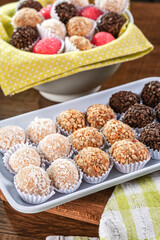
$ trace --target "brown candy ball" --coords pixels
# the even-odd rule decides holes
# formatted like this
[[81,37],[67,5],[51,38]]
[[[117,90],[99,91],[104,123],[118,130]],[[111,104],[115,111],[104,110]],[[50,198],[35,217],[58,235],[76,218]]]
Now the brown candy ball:
[[159,102],[160,104],[160,82],[158,81],[153,81],[148,83],[144,86],[144,87],[142,91],[141,96],[142,99],[144,104],[146,105],[154,108]]
[[66,3],[68,2],[64,2],[62,3],[58,5],[57,5],[55,9],[60,19],[60,21],[64,23],[64,25],[65,23],[66,25],[69,20],[70,19],[76,16],[77,15],[77,11],[75,6],[72,4]]

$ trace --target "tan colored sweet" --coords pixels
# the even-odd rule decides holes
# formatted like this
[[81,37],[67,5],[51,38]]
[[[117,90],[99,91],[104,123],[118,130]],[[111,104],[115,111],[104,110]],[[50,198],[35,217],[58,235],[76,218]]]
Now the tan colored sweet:
[[98,129],[101,129],[105,124],[105,123],[111,119],[113,119],[115,115],[113,110],[109,106],[102,104],[95,104],[91,106],[87,109],[87,121],[89,124],[89,125]]
[[55,187],[60,190],[69,189],[70,187],[74,187],[78,182],[79,180],[79,176],[78,171],[75,165],[75,164],[70,161],[66,159],[56,159],[47,170],[47,172]]
[[117,141],[125,139],[134,139],[135,137],[134,130],[133,132],[132,128],[120,121],[113,119],[111,120],[109,120],[104,126],[102,132],[105,137],[105,138],[108,142],[108,143],[112,144]]
[[50,134],[52,134],[56,133],[56,127],[54,123],[51,119],[47,118],[39,118],[37,117],[33,120],[35,121],[32,121],[28,127],[28,135],[30,139],[33,143],[38,143],[45,137]]
[[47,136],[39,142],[38,149],[44,156],[46,159],[52,162],[57,159],[60,158],[65,158],[70,154],[71,150],[71,146],[69,142],[68,138],[60,134],[56,133],[57,134],[51,134]]
[[20,26],[25,26],[36,27],[36,25],[41,23],[43,20],[43,19],[40,15],[35,9],[31,8],[23,8],[19,10],[15,13],[15,14],[12,19],[12,23],[15,28],[22,27]]
[[135,139],[129,140],[131,139],[126,139],[114,143],[111,147],[110,152],[111,155],[115,160],[116,161],[124,165],[124,164],[128,164],[141,161],[147,160],[149,156],[149,154],[148,150],[145,145],[139,142],[139,141]]
[[67,29],[69,37],[70,36],[75,36],[73,35],[81,36],[85,37],[86,36],[91,32],[93,25],[92,21],[90,19],[83,17],[82,17],[76,16],[78,17],[74,17],[69,20],[67,24]]
[[16,126],[7,126],[0,128],[0,148],[3,150],[7,150],[11,147],[17,144],[19,144],[24,143],[26,139],[26,135],[24,130],[20,127]]
[[16,152],[13,153],[9,159],[9,164],[13,171],[16,173],[18,172],[23,168],[30,165],[39,166],[40,166],[41,162],[40,156],[39,155],[35,149],[31,147],[27,146],[19,148]]
[[113,12],[121,14],[125,9],[127,5],[128,7],[128,0],[113,0],[115,1],[111,0],[101,0],[96,2],[100,3],[98,5],[100,8],[109,12]]
[[38,195],[42,196],[43,195],[48,195],[51,191],[51,180],[50,180],[48,175],[45,171],[45,170],[39,167],[35,166],[27,166],[19,171],[16,175],[14,179],[16,185],[21,192],[28,193],[31,195],[33,194],[37,196]]
[[87,176],[94,177],[102,176],[108,169],[110,165],[110,162],[108,154],[100,149],[98,148],[88,147],[86,148],[85,148],[81,151],[79,153],[76,157],[75,160],[77,164],[80,168]]
[[80,7],[84,7],[88,5],[89,5],[89,1],[87,0],[71,0],[71,2],[72,4]]
[[75,47],[81,51],[83,51],[92,49],[92,45],[90,41],[84,37],[78,36],[72,36],[71,38],[70,36],[70,41]]
[[57,123],[58,121],[59,126],[69,133],[71,133],[78,129],[85,127],[85,115],[79,111],[75,109],[71,109],[61,112],[57,118]]
[[70,138],[73,146],[75,149],[79,151],[86,147],[98,147],[98,148],[102,147],[103,143],[103,139],[101,134],[100,133],[96,128],[90,127],[85,127],[87,128],[82,128],[78,130],[71,134]]

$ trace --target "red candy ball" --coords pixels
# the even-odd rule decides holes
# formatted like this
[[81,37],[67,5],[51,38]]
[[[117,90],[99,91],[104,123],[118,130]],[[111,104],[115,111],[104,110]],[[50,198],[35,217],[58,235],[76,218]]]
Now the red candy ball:
[[53,37],[49,38],[46,38],[41,40],[37,42],[33,49],[33,52],[39,54],[54,54],[58,53],[59,49],[60,51],[61,46],[61,42],[57,39]]
[[92,44],[96,46],[99,46],[104,45],[114,40],[115,40],[115,39],[112,34],[105,32],[99,32],[95,34],[92,40]]
[[95,20],[97,20],[99,16],[101,16],[103,13],[101,10],[95,7],[90,6],[88,7],[87,7],[81,10],[81,11],[79,15],[81,16]]
[[51,18],[50,13],[52,6],[52,5],[45,7],[40,10],[40,12],[45,19],[50,19]]

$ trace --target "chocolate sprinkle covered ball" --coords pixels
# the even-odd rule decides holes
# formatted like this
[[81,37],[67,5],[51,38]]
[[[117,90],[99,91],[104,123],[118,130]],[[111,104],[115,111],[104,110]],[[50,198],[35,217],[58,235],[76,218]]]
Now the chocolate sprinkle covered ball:
[[156,107],[155,109],[156,113],[157,120],[160,122],[160,102]]
[[136,94],[129,91],[120,91],[112,95],[109,101],[109,104],[113,110],[117,113],[122,113],[128,110],[128,108],[136,103],[140,103],[140,99],[139,98]]
[[142,99],[144,104],[146,105],[154,108],[159,102],[160,104],[160,82],[158,81],[153,81],[148,83],[144,86],[144,87],[142,91],[141,96]]
[[102,17],[98,23],[97,24],[98,30],[102,32],[104,32],[102,31],[110,33],[116,38],[117,38],[120,31],[120,30],[125,22],[126,21],[122,16],[118,14],[113,12],[109,12],[102,16]]
[[38,35],[39,36],[37,31],[36,28],[29,27],[25,26],[21,27],[20,27],[14,30],[11,37],[10,42],[11,45],[19,49],[27,51],[32,51],[34,42],[38,39]]
[[37,1],[33,0],[23,0],[25,1],[20,1],[19,4],[18,8],[16,9],[19,10],[23,8],[33,8],[38,11],[40,11],[42,7],[41,3]]
[[140,135],[140,139],[138,139],[152,149],[160,151],[160,123],[151,123],[144,127]]
[[70,19],[76,16],[77,15],[77,11],[75,6],[72,4],[66,3],[68,2],[64,2],[62,3],[58,5],[57,5],[55,9],[60,19],[60,21],[64,23],[64,25],[65,23],[66,25],[69,20]]
[[137,128],[142,128],[146,126],[148,124],[153,122],[154,118],[154,114],[152,108],[149,107],[144,105],[139,104],[135,104],[129,108],[126,112],[123,118],[123,122],[127,124],[132,127]]

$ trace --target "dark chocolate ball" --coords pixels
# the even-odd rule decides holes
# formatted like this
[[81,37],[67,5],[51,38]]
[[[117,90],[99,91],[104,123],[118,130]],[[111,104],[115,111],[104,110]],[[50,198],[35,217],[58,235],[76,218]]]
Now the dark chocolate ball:
[[110,33],[116,38],[117,38],[120,31],[120,30],[125,22],[126,21],[122,16],[118,14],[113,12],[108,12],[110,13],[107,13],[98,21],[97,26],[99,31],[102,31]]
[[72,4],[66,3],[68,2],[64,2],[56,6],[56,9],[55,9],[59,17],[61,22],[63,22],[64,24],[68,24],[67,23],[69,20],[70,19],[73,17],[77,16],[77,11],[76,7]]
[[160,123],[151,123],[144,127],[140,135],[140,141],[142,142],[152,149],[160,151]]
[[32,51],[34,42],[38,39],[39,36],[38,33],[37,29],[35,28],[24,26],[23,26],[14,30],[11,37],[10,42],[11,45],[19,49],[27,51]]
[[19,2],[19,6],[18,6],[17,10],[19,10],[23,8],[33,8],[38,11],[40,11],[41,8],[43,8],[40,2],[33,0],[25,0],[21,2]]
[[156,107],[155,109],[156,113],[157,120],[160,122],[160,102]]
[[142,99],[144,104],[146,105],[154,108],[159,102],[160,104],[160,82],[158,81],[153,81],[148,83],[144,86],[144,87],[142,91],[141,96]]
[[125,113],[123,118],[123,122],[134,128],[142,128],[146,126],[148,124],[153,122],[154,118],[154,116],[153,109],[147,106],[140,104],[135,104],[129,108]]
[[139,103],[140,101],[139,97],[134,93],[133,93],[130,91],[120,91],[112,95],[109,101],[109,104],[113,110],[117,113],[123,113],[128,110],[128,108],[136,103]]

